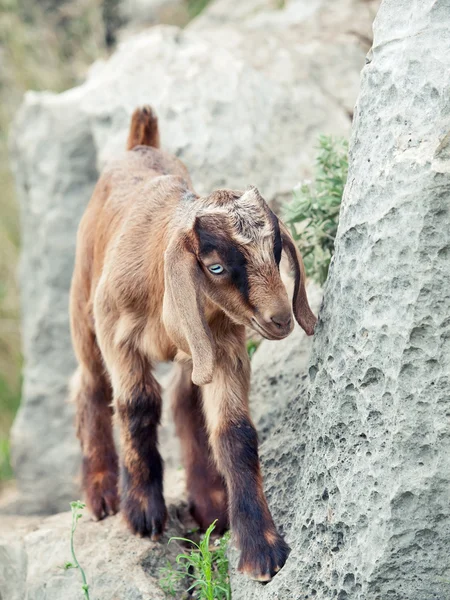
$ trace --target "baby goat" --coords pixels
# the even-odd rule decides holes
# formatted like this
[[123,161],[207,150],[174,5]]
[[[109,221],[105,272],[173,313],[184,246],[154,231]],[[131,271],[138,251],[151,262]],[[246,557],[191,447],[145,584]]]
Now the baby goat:
[[[176,360],[177,373],[172,389],[173,413],[184,456],[191,513],[204,529],[216,518],[221,531],[230,523],[241,552],[239,569],[255,579],[268,581],[284,564],[290,550],[275,527],[265,498],[258,456],[257,436],[248,407],[250,368],[246,347],[245,325],[272,340],[284,339],[293,329],[292,310],[278,269],[283,249],[288,256],[295,274],[293,313],[307,334],[312,335],[316,320],[308,305],[302,259],[286,227],[280,222],[254,187],[246,191],[218,190],[201,198],[195,193],[186,167],[176,158],[160,150],[157,120],[149,106],[133,113],[127,154],[107,167],[100,178],[79,227],[70,307],[73,344],[79,364],[73,390],[77,405],[77,431],[83,454],[83,484],[88,506],[98,519],[118,511],[119,505],[132,531],[155,540],[162,534],[167,516],[163,493],[163,463],[157,447],[157,430],[161,414],[160,388],[152,373],[154,361]],[[120,477],[112,429],[113,410],[120,427],[121,442]]]

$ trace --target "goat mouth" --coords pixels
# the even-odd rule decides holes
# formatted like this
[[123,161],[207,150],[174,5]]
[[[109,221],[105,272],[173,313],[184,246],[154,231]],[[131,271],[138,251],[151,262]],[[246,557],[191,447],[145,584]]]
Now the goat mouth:
[[283,339],[287,337],[288,333],[279,335],[274,334],[274,333],[269,331],[262,326],[257,320],[256,318],[252,317],[251,321],[252,321],[253,328],[265,338],[269,340],[279,340]]

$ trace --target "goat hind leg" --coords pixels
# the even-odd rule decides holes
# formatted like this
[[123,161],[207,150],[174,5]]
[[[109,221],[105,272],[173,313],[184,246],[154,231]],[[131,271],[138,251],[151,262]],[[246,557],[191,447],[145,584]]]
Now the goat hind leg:
[[86,502],[89,509],[97,520],[116,513],[119,507],[118,486],[118,461],[113,437],[112,424],[111,389],[100,365],[98,369],[88,369],[81,364],[73,377],[71,385],[72,397],[76,404],[77,416],[77,435],[81,443],[82,455],[82,485],[85,495]]

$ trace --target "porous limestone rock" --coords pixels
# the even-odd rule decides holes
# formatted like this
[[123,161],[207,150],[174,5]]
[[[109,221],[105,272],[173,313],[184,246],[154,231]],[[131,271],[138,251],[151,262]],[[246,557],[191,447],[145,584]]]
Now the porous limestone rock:
[[449,597],[450,547],[449,491],[450,487],[450,126],[449,108],[450,86],[450,1],[384,0],[374,25],[374,45],[363,71],[350,148],[350,170],[340,218],[335,255],[324,292],[324,301],[316,333],[307,389],[285,411],[279,428],[261,448],[270,506],[293,550],[287,563],[271,583],[262,587],[234,573],[232,579],[233,599],[296,600],[331,598],[358,600],[442,600]]
[[[157,26],[123,44],[108,62],[96,64],[85,84],[61,94],[28,93],[18,114],[12,137],[12,148],[22,219],[22,253],[21,270],[24,370],[23,400],[12,433],[12,452],[22,500],[16,510],[48,513],[66,509],[67,502],[79,495],[77,480],[79,451],[73,428],[73,407],[67,403],[67,383],[75,365],[69,336],[68,293],[72,269],[77,226],[104,162],[123,151],[132,110],[139,104],[151,103],[159,114],[163,146],[185,161],[200,194],[218,187],[244,188],[254,183],[269,201],[280,193],[287,194],[301,178],[310,175],[318,133],[347,134],[349,127],[349,85],[354,97],[365,48],[355,36],[338,34],[303,46],[300,38],[268,29],[256,31],[253,38],[236,24],[213,32]],[[328,65],[335,65],[337,80]]]

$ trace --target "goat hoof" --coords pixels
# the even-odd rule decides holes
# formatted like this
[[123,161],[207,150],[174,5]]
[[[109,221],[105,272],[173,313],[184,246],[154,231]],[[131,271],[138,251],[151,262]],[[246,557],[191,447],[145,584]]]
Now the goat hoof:
[[142,537],[150,537],[151,541],[158,542],[164,531],[167,519],[167,512],[162,494],[145,494],[141,492],[131,491],[122,500],[122,511],[129,527],[133,533]]
[[117,486],[117,473],[114,471],[105,471],[101,472],[93,472],[85,475],[84,482],[84,486],[86,498],[86,503],[95,520],[100,520],[108,516],[116,514],[119,509],[119,498]]
[[214,530],[214,534],[223,535],[229,528],[227,497],[225,489],[216,489],[208,490],[202,489],[201,492],[191,496],[189,500],[189,511],[191,515],[198,524],[202,530],[206,530],[214,521],[217,521]]
[[289,547],[279,534],[272,533],[260,542],[243,543],[240,561],[237,570],[250,578],[257,581],[266,582],[270,581],[275,574],[284,566],[290,551]]

